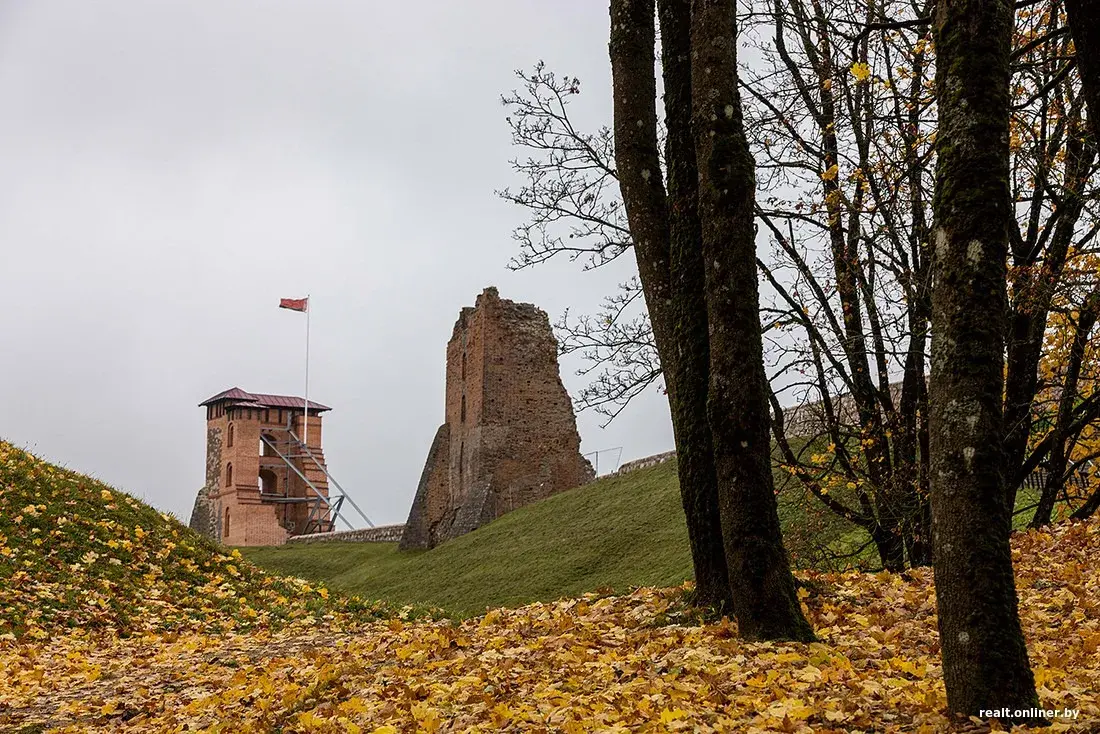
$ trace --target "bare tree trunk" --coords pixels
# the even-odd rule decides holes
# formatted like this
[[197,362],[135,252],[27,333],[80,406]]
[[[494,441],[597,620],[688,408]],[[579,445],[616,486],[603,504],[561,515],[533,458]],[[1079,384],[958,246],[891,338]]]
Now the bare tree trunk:
[[886,527],[880,523],[873,528],[870,533],[884,569],[888,571],[899,572],[905,569],[905,544],[903,536],[890,527]]
[[691,18],[691,72],[695,145],[699,174],[699,208],[706,273],[706,298],[710,335],[710,381],[708,413],[713,439],[720,507],[734,611],[740,634],[749,639],[814,640],[813,631],[802,612],[780,531],[770,460],[768,386],[764,370],[759,308],[754,221],[755,167],[745,135],[737,82],[735,9],[733,0],[693,0]]
[[[1056,291],[1078,230],[1078,223],[1085,206],[1085,194],[1092,170],[1095,152],[1078,137],[1085,134],[1074,120],[1064,147],[1066,158],[1064,190],[1057,210],[1058,217],[1049,244],[1042,253],[1042,271],[1040,275],[1031,267],[1021,267],[1013,285],[1015,296],[1008,329],[1005,399],[1006,465],[1012,470],[1025,462],[1032,427],[1033,405],[1039,387],[1038,372],[1048,320]],[[1006,488],[1008,506],[1014,509],[1018,483],[1010,480]],[[1034,265],[1037,261],[1032,254],[1016,261],[1017,265]]]
[[1085,520],[1092,516],[1100,507],[1100,488],[1091,494],[1084,504],[1072,513],[1071,519],[1078,520]]
[[1088,120],[1092,133],[1093,145],[1100,147],[1100,0],[1066,0],[1065,7],[1074,44],[1076,61],[1088,110]]
[[1074,443],[1070,438],[1069,429],[1073,416],[1073,409],[1090,334],[1100,315],[1100,289],[1094,288],[1087,299],[1085,307],[1079,313],[1066,369],[1066,373],[1054,429],[1054,444],[1047,463],[1047,475],[1038,506],[1029,526],[1036,529],[1050,523],[1058,495],[1064,487],[1067,469]]
[[[705,304],[699,291],[701,252],[695,208],[695,153],[684,159],[682,119],[669,117],[669,186],[673,209],[671,218],[658,153],[655,64],[655,0],[613,0],[611,4],[611,37],[609,47],[613,74],[615,151],[616,165],[648,311],[665,377],[676,442],[681,495],[686,517],[696,582],[695,604],[702,606],[728,609],[732,603],[724,550],[709,426],[705,410],[707,335]],[[673,94],[688,97],[678,103],[690,106],[690,89],[682,90],[682,69],[672,68]],[[673,21],[678,11],[671,9],[666,13]],[[683,42],[670,27],[674,43]]]
[[1009,0],[946,0],[936,5],[933,29],[937,53],[936,92],[939,111],[934,231],[936,280],[933,295],[931,407],[931,481],[935,581],[944,676],[950,711],[975,717],[983,710],[1034,708],[1039,704],[1019,620],[1009,541],[1011,511],[1006,502],[1003,403],[1008,228],[1011,221],[1009,190],[1009,64],[1014,8]]

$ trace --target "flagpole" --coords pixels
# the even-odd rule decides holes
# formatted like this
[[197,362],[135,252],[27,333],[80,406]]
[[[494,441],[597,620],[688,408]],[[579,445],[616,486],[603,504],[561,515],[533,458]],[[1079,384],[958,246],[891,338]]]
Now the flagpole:
[[311,311],[309,297],[307,293],[306,304],[307,323],[306,330],[305,369],[305,385],[304,410],[303,442],[305,445],[307,455],[310,453],[308,445],[308,422],[309,368],[309,351],[310,313]]

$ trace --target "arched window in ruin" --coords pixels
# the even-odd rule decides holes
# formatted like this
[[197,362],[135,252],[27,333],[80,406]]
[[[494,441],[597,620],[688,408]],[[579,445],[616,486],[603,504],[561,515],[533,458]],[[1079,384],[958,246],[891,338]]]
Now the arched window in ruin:
[[228,427],[227,444],[227,448],[232,448],[234,441],[234,424],[230,423]]
[[465,349],[462,354],[461,367],[461,379],[465,380],[466,376],[467,366],[467,355]]
[[259,484],[261,493],[266,494],[277,494],[278,488],[277,475],[271,469],[262,469],[259,473]]
[[226,486],[230,488],[233,484],[233,471],[232,462],[226,464]]
[[223,535],[228,538],[230,530],[230,510],[227,506],[225,509],[225,514],[223,526]]
[[464,394],[461,399],[460,416],[460,422],[465,424],[466,418],[466,397]]

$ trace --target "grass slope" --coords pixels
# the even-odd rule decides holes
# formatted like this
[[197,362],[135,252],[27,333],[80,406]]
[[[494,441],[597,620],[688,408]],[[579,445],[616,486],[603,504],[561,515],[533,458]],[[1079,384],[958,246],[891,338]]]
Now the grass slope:
[[266,568],[311,579],[322,579],[331,587],[398,604],[431,604],[461,616],[482,613],[487,607],[508,606],[535,600],[550,600],[603,588],[623,591],[633,586],[671,586],[692,578],[684,518],[676,485],[675,463],[668,463],[561,493],[508,514],[486,526],[427,552],[398,552],[392,543],[321,543],[270,548],[241,548],[246,558]]
[[346,543],[291,545],[274,548],[240,548],[245,556],[262,567],[310,579],[322,579],[333,588],[401,604],[432,604],[459,615],[479,614],[489,607],[550,600],[604,588],[621,591],[642,585],[674,586],[692,577],[691,557],[675,477],[674,462],[581,486],[512,512],[481,528],[428,551],[397,552],[396,544]]
[[219,547],[176,521],[126,494],[93,479],[44,461],[0,440],[0,639],[43,638],[68,629],[101,630],[125,634],[147,631],[192,629],[223,630],[269,627],[331,613],[361,615],[384,611],[354,600],[328,598],[328,592],[299,580],[274,577],[243,561],[239,553]]
[[[426,552],[398,552],[395,543],[321,543],[240,549],[244,556],[261,567],[327,584],[346,592],[399,605],[428,605],[460,617],[479,614],[490,608],[553,600],[597,590],[625,591],[642,586],[674,586],[692,578],[692,568],[674,461],[623,475],[608,477],[517,510],[481,528]],[[878,569],[878,559],[865,531],[829,512],[785,473],[777,472],[779,511],[787,547],[795,567],[825,571],[851,568]],[[1031,501],[1021,492],[1020,503]]]

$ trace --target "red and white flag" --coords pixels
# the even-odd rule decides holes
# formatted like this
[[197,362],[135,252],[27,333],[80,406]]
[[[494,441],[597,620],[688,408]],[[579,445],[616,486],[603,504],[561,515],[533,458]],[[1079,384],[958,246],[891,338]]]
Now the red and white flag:
[[308,296],[307,298],[297,299],[282,298],[280,301],[279,307],[302,312],[308,312]]

